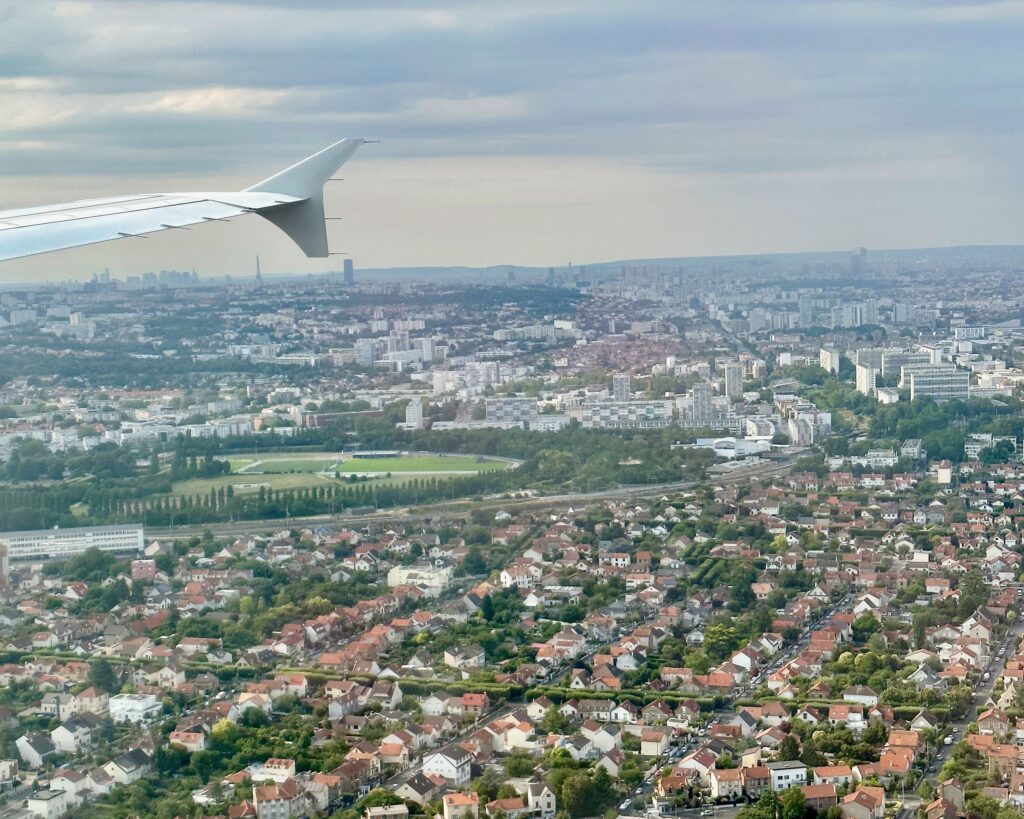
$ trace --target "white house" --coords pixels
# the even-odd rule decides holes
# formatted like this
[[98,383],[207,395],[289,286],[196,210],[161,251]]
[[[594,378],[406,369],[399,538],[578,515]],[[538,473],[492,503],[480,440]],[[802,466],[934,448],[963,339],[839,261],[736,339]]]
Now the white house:
[[554,793],[544,782],[519,782],[514,786],[521,796],[525,796],[529,809],[541,819],[550,819],[557,813],[557,801]]
[[66,806],[70,808],[79,805],[83,800],[83,795],[89,793],[90,778],[84,773],[70,768],[65,768],[54,772],[50,780],[50,789],[64,791]]
[[868,708],[874,707],[879,701],[879,695],[871,688],[867,686],[851,686],[843,691],[843,700],[846,702],[854,702],[859,703]]
[[93,743],[93,734],[101,727],[102,721],[93,714],[86,714],[76,715],[69,718],[50,732],[51,740],[56,748],[63,753],[76,754],[90,747]]
[[50,737],[44,733],[34,732],[22,736],[17,739],[16,744],[20,757],[28,768],[35,769],[43,767],[47,759],[56,753],[56,749]]
[[61,819],[67,811],[68,807],[64,791],[48,789],[37,791],[27,797],[27,808],[32,815],[44,819]]
[[779,792],[791,787],[807,784],[807,766],[799,760],[766,763],[766,767],[770,770],[772,791]]
[[150,769],[150,760],[148,755],[140,749],[135,749],[120,755],[103,766],[106,773],[119,785],[128,785],[142,778]]
[[457,746],[449,746],[426,754],[423,758],[422,771],[425,775],[436,775],[442,777],[457,788],[467,784],[471,777],[471,756],[466,750]]
[[111,719],[116,723],[128,722],[137,724],[150,721],[159,715],[162,710],[162,704],[153,694],[120,694],[110,697],[108,704]]

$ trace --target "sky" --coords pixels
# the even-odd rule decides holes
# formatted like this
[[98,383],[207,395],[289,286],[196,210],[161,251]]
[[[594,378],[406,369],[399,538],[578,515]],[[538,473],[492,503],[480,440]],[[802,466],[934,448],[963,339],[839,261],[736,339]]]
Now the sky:
[[[36,0],[0,3],[0,210],[126,192],[240,189],[347,135],[382,140],[359,150],[327,193],[332,250],[350,254],[358,267],[519,264],[544,266],[618,259],[793,251],[1024,243],[1024,59],[1024,1],[724,0],[452,0],[446,3],[393,0]],[[196,267],[204,275],[252,275],[257,254],[266,273],[304,273],[338,269],[341,259],[309,260],[269,224],[253,215],[230,222],[0,264],[0,281],[83,277],[108,266],[114,276]]]

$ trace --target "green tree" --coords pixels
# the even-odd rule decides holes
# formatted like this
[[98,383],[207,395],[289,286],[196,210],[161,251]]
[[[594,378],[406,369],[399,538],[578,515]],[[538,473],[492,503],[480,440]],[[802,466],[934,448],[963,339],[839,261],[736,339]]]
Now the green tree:
[[588,815],[590,811],[592,783],[588,774],[583,771],[578,771],[569,775],[562,784],[560,797],[560,803],[563,809],[572,817],[580,817]]
[[704,651],[712,660],[719,661],[723,660],[733,651],[737,644],[738,634],[734,626],[721,623],[714,623],[707,626],[704,631],[704,640],[702,646]]
[[572,724],[568,718],[558,710],[555,706],[550,706],[546,712],[540,724],[541,729],[546,733],[557,734],[566,734],[572,729]]
[[790,733],[785,736],[779,747],[779,761],[794,761],[800,759],[800,749],[799,744],[794,734]]
[[486,594],[481,601],[480,612],[481,616],[485,621],[490,622],[493,620],[495,613],[494,603],[490,594]]
[[466,575],[477,575],[486,574],[488,570],[488,566],[487,562],[479,548],[475,546],[469,549],[463,562],[462,569]]
[[532,774],[535,767],[535,763],[531,755],[527,752],[521,749],[517,749],[505,760],[504,765],[506,773],[511,777],[526,777]]
[[812,735],[804,741],[802,750],[800,756],[802,762],[810,767],[816,767],[826,764],[826,760],[817,750]]
[[355,803],[354,808],[359,813],[364,812],[366,808],[373,807],[383,807],[400,804],[402,801],[398,796],[388,789],[378,787],[370,791],[363,797]]
[[866,642],[868,638],[880,629],[881,625],[877,619],[870,614],[863,614],[854,621],[852,625],[853,639],[860,643]]
[[780,800],[780,819],[803,819],[807,811],[806,800],[801,790],[796,787],[791,787],[783,791]]
[[105,658],[100,658],[95,660],[91,663],[90,670],[88,677],[88,683],[109,693],[115,692],[119,687],[111,665]]

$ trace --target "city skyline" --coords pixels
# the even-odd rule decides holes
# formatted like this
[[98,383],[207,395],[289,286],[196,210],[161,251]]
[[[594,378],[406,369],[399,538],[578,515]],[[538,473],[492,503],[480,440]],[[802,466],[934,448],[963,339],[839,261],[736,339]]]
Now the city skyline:
[[[476,3],[372,5],[241,3],[65,3],[22,4],[5,11],[0,97],[10,115],[0,127],[0,209],[122,192],[178,190],[183,179],[210,189],[241,187],[260,178],[262,169],[298,158],[339,137],[363,135],[382,138],[328,192],[333,251],[349,253],[365,267],[502,264],[543,266],[574,261],[813,250],[1017,243],[1022,164],[1015,147],[1021,113],[1004,102],[1021,80],[1016,48],[1024,16],[1022,3],[741,3],[710,9],[655,2],[635,4],[526,3],[499,9]],[[198,267],[211,275],[251,273],[258,252],[266,274],[322,272],[341,265],[309,262],[254,219],[193,231],[187,244],[168,236],[0,265],[0,281],[82,277],[106,266],[132,274],[152,269]]]

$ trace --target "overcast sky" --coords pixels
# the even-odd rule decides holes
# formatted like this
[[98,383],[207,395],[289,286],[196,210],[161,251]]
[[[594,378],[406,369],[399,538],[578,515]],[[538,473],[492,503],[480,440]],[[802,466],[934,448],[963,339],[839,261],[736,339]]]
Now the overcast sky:
[[[778,251],[1024,242],[1024,58],[1024,2],[704,0],[468,0],[440,3],[393,0],[134,0],[0,1],[0,210],[105,194],[243,187],[346,135],[382,139],[359,150],[329,193],[333,249],[350,253],[358,266],[530,264],[543,265],[625,258]],[[275,229],[254,215],[226,224],[0,264],[0,279],[81,276],[108,265],[115,275],[194,266],[207,275],[251,273],[258,253],[267,272],[307,272],[339,268],[340,260],[307,260]]]

